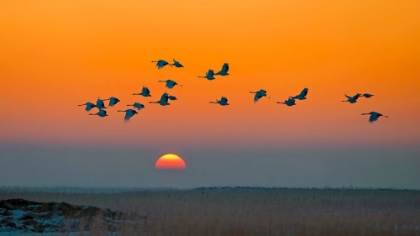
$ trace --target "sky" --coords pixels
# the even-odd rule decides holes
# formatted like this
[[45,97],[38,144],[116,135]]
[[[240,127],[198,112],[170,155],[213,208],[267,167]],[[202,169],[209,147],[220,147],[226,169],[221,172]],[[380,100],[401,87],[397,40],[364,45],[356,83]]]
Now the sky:
[[[420,97],[416,95],[420,82],[420,68],[418,60],[420,53],[420,2],[415,0],[295,1],[276,0],[256,1],[189,0],[121,1],[100,0],[78,1],[53,1],[5,0],[0,9],[0,100],[0,186],[66,186],[183,187],[221,185],[321,187],[335,186],[410,188],[420,189],[420,174],[413,166],[420,166],[420,126],[417,122],[420,115]],[[108,110],[109,117],[89,116],[79,104],[116,96],[122,101]],[[165,172],[154,169],[154,162],[165,153],[174,153],[183,157],[188,168],[182,172]],[[309,88],[308,99],[291,108],[276,103],[300,92],[305,87]],[[198,77],[210,69],[219,70],[224,63],[230,63],[229,76],[210,81]],[[135,101],[147,106],[128,122],[123,121],[124,114],[116,112]],[[157,100],[164,91],[179,98],[166,107],[148,103]],[[355,104],[343,103],[344,94],[353,95],[357,93],[370,93],[376,95],[370,99],[362,98]],[[158,70],[151,60],[181,61],[185,68],[166,67]],[[372,124],[360,113],[375,111],[390,116]],[[269,96],[254,104],[252,91],[266,89]],[[183,85],[170,90],[157,81],[171,79]],[[231,105],[224,107],[208,103],[225,95]],[[131,95],[140,92],[143,86],[150,87],[152,98]]]

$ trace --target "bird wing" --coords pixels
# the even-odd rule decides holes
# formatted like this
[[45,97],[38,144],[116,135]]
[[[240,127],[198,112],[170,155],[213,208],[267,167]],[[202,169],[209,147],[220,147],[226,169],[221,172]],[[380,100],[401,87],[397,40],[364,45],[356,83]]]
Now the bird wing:
[[127,109],[129,110],[126,110],[125,118],[123,118],[127,121],[133,116],[136,114],[135,110],[131,109]]
[[254,96],[254,103],[257,102],[258,102],[258,101],[261,97],[259,93],[256,93]]
[[220,100],[221,103],[227,103],[228,101],[228,99],[226,97],[222,96]]
[[308,88],[304,88],[301,92],[299,96],[301,96],[306,97],[308,92]]
[[379,117],[379,114],[377,113],[371,113],[369,120],[370,123],[377,121]]
[[167,103],[169,96],[167,93],[166,93],[162,94],[160,101],[161,100],[162,101],[166,101]]
[[351,99],[353,98],[345,94],[346,98]]
[[227,73],[229,69],[229,67],[228,63],[224,63],[222,69],[223,72]]
[[214,71],[210,69],[210,71],[209,69],[207,75],[209,75],[211,77],[215,76],[214,75]]

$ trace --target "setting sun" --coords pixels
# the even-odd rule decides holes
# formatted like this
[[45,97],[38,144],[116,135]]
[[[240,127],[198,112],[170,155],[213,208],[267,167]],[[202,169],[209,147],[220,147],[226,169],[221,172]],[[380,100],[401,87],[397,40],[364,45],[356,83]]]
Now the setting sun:
[[185,169],[186,167],[184,160],[180,157],[174,154],[165,154],[156,161],[155,167],[158,169]]

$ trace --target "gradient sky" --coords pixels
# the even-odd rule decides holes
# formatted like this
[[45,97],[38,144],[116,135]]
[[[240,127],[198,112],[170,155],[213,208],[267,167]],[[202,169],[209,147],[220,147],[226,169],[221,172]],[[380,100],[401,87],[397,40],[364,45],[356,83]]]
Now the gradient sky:
[[[420,166],[420,96],[416,95],[420,84],[420,2],[416,0],[296,1],[271,0],[261,1],[184,0],[126,1],[93,0],[85,1],[19,1],[6,0],[0,9],[0,99],[0,185],[38,185],[133,186],[162,186],[176,179],[154,169],[154,163],[160,155],[170,152],[178,154],[186,159],[187,169],[172,186],[230,185],[293,186],[347,186],[420,188],[420,173],[412,165]],[[79,104],[111,96],[117,96],[123,102],[108,110],[109,118],[90,117]],[[115,112],[136,101],[144,103],[146,107],[128,123],[123,123],[123,114]],[[230,64],[230,77],[219,77],[213,81],[197,78],[209,69],[218,70],[226,61]],[[274,104],[300,92],[305,87],[309,88],[308,101],[298,101],[296,107]],[[151,60],[178,59],[185,67],[181,69],[168,67],[158,70]],[[358,92],[376,94],[372,99],[360,99],[356,104],[341,103],[345,94],[353,95]],[[179,98],[167,107],[147,103],[157,99],[164,91]],[[390,117],[370,125],[361,112],[378,111]],[[255,105],[250,92],[261,88],[267,90],[272,99],[263,98]],[[172,79],[185,86],[168,90],[157,80]],[[130,95],[140,91],[143,85],[151,89],[152,99]],[[229,99],[230,106],[224,107],[208,104],[223,95]]]

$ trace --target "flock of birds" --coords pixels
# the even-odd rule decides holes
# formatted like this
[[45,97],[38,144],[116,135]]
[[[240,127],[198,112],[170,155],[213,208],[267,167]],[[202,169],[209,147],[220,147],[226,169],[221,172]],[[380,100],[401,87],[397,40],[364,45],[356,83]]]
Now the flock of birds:
[[[78,106],[86,106],[85,110],[89,112],[96,107],[99,111],[96,113],[91,113],[88,115],[96,115],[100,117],[104,117],[108,116],[104,101],[109,101],[108,107],[112,107],[121,101],[115,97],[111,97],[107,99],[102,99],[98,98],[95,104],[91,102],[87,102]],[[224,63],[221,70],[215,74],[211,68],[207,71],[205,76],[197,76],[200,78],[205,78],[210,81],[215,79],[215,76],[229,76],[229,63]],[[134,107],[132,108],[134,109],[118,110],[118,112],[125,112],[124,120],[127,121],[141,110],[145,108],[145,106],[137,101],[135,103],[126,105]],[[279,104],[284,104],[287,106],[292,106],[296,105],[295,100],[305,100],[308,93],[308,88],[304,88],[301,93],[295,96],[291,96],[286,100],[282,102],[276,102]],[[164,60],[153,61],[151,62],[156,63],[157,68],[161,69],[167,66],[181,68],[185,67],[178,61],[174,59],[172,64]],[[148,103],[156,103],[162,106],[170,105],[169,100],[177,100],[177,98],[165,92],[163,93],[158,101],[152,101]],[[373,97],[374,95],[367,93],[362,94],[358,93],[352,97],[345,94],[346,99],[342,102],[348,102],[352,104],[356,103],[360,97],[369,98]],[[267,90],[261,89],[254,92],[249,92],[254,94],[254,103],[258,102],[262,98],[267,96]],[[381,116],[387,118],[389,116],[385,116],[380,113],[372,111],[368,113],[362,113],[362,115],[370,115],[369,120],[370,123],[377,121]],[[226,106],[229,105],[227,97],[222,96],[220,99],[216,99],[216,101],[210,101],[210,103],[218,104],[222,106]],[[168,79],[169,80],[161,80],[158,82],[164,82],[166,87],[169,89],[173,88],[177,85],[183,87],[175,81]],[[150,90],[146,87],[144,85],[140,93],[134,93],[131,95],[139,95],[145,97],[151,97]]]

